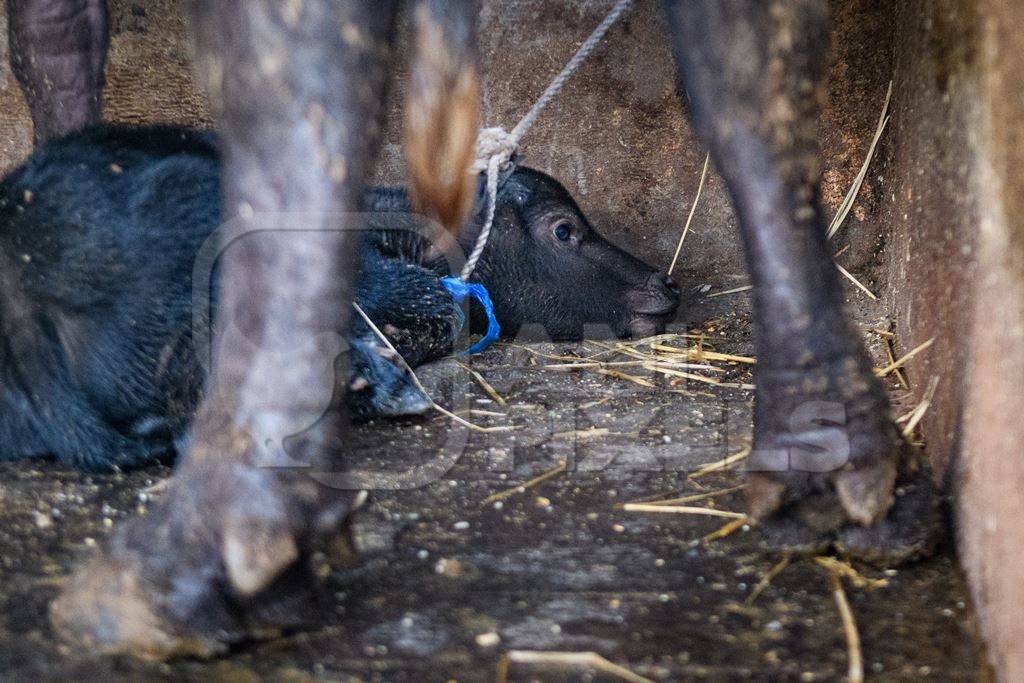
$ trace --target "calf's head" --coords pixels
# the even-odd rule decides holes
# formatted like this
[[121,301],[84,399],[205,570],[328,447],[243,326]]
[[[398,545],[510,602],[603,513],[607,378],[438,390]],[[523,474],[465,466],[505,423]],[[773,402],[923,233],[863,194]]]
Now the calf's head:
[[[541,325],[553,340],[582,339],[586,325],[592,330],[609,329],[618,337],[641,337],[661,333],[674,315],[679,304],[679,290],[672,279],[607,241],[593,228],[565,188],[552,177],[530,168],[518,167],[499,190],[491,236],[473,277],[487,286],[495,306],[495,312],[505,335],[513,335],[524,325]],[[471,249],[482,223],[479,216],[460,238],[466,248]]]

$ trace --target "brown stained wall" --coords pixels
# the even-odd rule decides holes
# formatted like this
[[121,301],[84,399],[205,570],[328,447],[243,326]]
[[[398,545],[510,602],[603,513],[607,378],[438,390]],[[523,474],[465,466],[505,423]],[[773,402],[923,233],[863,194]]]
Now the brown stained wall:
[[985,117],[978,152],[978,171],[974,189],[981,205],[977,256],[980,267],[971,310],[972,348],[967,358],[972,387],[965,397],[965,422],[961,463],[958,469],[958,507],[961,554],[981,616],[992,662],[1006,681],[1024,681],[1024,582],[1020,579],[1024,558],[1024,329],[1024,169],[1024,100],[1020,99],[1024,67],[1024,15],[1019,4],[1010,0],[982,1],[982,51]]
[[[166,122],[208,126],[209,120],[204,97],[193,82],[184,20],[177,0],[109,0],[111,19],[111,44],[107,72],[108,85],[104,93],[104,114],[108,120],[123,123]],[[0,138],[0,173],[17,163],[31,150],[31,122],[17,83],[8,67],[6,12],[0,7]]]
[[937,481],[947,481],[950,460],[959,440],[960,402],[967,383],[964,362],[970,345],[966,343],[977,220],[976,197],[971,193],[973,147],[977,144],[980,82],[976,47],[978,32],[974,3],[968,0],[918,1],[901,3],[893,18],[901,37],[896,55],[894,94],[887,149],[878,171],[888,177],[880,212],[882,222],[891,228],[887,253],[888,286],[885,297],[896,320],[900,352],[906,352],[934,337],[933,347],[910,362],[907,370],[918,397],[936,376],[939,382],[932,408],[923,420]]
[[[523,141],[524,161],[553,175],[566,184],[600,232],[654,264],[668,266],[697,188],[706,151],[689,126],[685,103],[680,96],[660,4],[646,0],[636,3],[550,105]],[[484,1],[480,31],[484,125],[500,125],[511,129],[611,7],[613,1],[547,0]],[[832,208],[838,207],[861,163],[874,130],[891,70],[891,34],[886,17],[887,0],[836,0],[833,4],[834,48],[829,81],[829,99],[820,130],[825,153],[825,198]],[[681,281],[726,287],[746,283],[745,267],[727,189],[711,169],[680,264]],[[878,264],[879,226],[864,207],[875,204],[875,180],[865,183],[863,204],[854,211],[836,249],[850,243],[843,265],[857,269]],[[380,178],[394,182],[402,178],[399,119],[404,67],[392,98],[391,119]]]
[[884,171],[890,179],[882,216],[893,228],[888,249],[890,300],[904,351],[934,336],[934,346],[909,364],[908,372],[919,396],[932,377],[941,378],[935,400],[923,423],[936,474],[953,492],[960,557],[969,577],[992,664],[1003,681],[1024,680],[1024,585],[1019,576],[1024,561],[1024,383],[1024,223],[1024,102],[1020,98],[1024,65],[1024,14],[1013,0],[918,0],[901,4],[893,16],[899,38],[892,134]]
[[[641,0],[573,78],[524,141],[525,162],[552,173],[566,184],[601,231],[654,264],[668,265],[698,183],[705,150],[692,134],[675,83],[675,74],[658,3]],[[487,125],[513,126],[612,4],[612,0],[484,0],[480,30],[484,85],[483,112]],[[122,122],[166,121],[208,125],[207,108],[191,77],[188,46],[178,0],[111,0],[113,35],[104,110],[108,120]],[[826,152],[825,199],[837,207],[864,157],[891,70],[891,48],[884,0],[834,1],[836,48],[830,80],[830,105],[823,120],[822,137]],[[743,260],[735,230],[735,220],[723,183],[712,173],[697,211],[681,264],[683,281],[725,287],[745,283]],[[30,150],[31,131],[21,95],[7,68],[4,37],[0,47],[0,171],[20,161]],[[877,201],[876,180],[870,180],[836,248],[851,243],[842,263],[855,269],[878,264],[879,231],[870,209]],[[403,40],[398,52],[398,79],[392,99],[391,120],[378,175],[380,182],[401,183],[403,176],[399,107],[403,90],[405,49]]]

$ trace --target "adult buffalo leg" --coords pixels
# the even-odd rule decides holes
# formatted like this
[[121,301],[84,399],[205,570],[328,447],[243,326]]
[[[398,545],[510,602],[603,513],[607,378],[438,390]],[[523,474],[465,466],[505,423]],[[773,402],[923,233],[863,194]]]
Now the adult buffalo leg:
[[26,97],[34,124],[34,138],[36,143],[86,127],[101,120],[101,93],[104,83],[104,72],[109,38],[106,0],[7,0],[7,8],[11,65]]
[[342,432],[339,419],[323,417],[332,400],[334,372],[348,327],[357,233],[353,212],[359,211],[365,177],[377,147],[395,7],[393,2],[339,2],[335,0],[196,0],[189,6],[197,38],[198,66],[222,125],[225,216],[235,217],[222,246],[213,371],[184,456],[166,491],[149,512],[118,529],[108,548],[75,575],[52,609],[53,624],[62,636],[90,647],[152,655],[216,652],[256,628],[286,625],[306,610],[292,602],[308,585],[299,561],[317,538],[336,534],[354,495],[319,483],[308,471],[328,467]]
[[[890,418],[888,401],[859,337],[844,316],[839,281],[827,246],[819,187],[820,165],[815,133],[823,87],[823,67],[828,45],[828,21],[826,0],[669,0],[665,1],[677,59],[696,122],[734,199],[753,285],[758,357],[753,451],[749,459],[748,500],[750,515],[768,526],[781,543],[812,548],[834,541],[852,551],[903,556],[922,551],[927,543],[926,520],[932,520],[930,487],[924,482],[892,511],[895,485],[909,454]],[[919,514],[922,526],[900,531],[908,505]]]

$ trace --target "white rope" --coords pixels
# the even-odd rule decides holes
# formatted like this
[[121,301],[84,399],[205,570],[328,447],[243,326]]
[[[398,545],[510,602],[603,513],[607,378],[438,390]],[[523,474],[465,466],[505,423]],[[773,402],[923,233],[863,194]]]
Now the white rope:
[[533,106],[509,133],[501,127],[482,128],[478,137],[476,160],[473,167],[474,172],[486,171],[486,186],[487,208],[485,221],[472,252],[469,256],[461,273],[461,280],[467,281],[476,267],[490,235],[495,215],[498,177],[501,170],[505,169],[516,150],[521,139],[535,122],[544,108],[558,93],[572,75],[600,42],[607,31],[632,4],[632,0],[618,0],[603,20],[584,42],[562,70],[555,77]]

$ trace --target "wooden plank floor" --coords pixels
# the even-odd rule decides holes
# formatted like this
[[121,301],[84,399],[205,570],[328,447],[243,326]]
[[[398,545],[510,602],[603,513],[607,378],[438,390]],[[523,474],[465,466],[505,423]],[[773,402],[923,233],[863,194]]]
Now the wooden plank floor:
[[[507,403],[501,406],[455,361],[446,361],[420,373],[438,398],[480,424],[516,427],[510,431],[483,433],[454,429],[443,416],[363,427],[352,436],[353,465],[375,480],[376,489],[354,525],[362,562],[351,568],[324,567],[323,614],[312,616],[309,629],[278,640],[246,646],[219,661],[158,664],[83,655],[54,643],[45,610],[78,555],[103,538],[115,523],[135,513],[141,489],[168,474],[161,466],[117,477],[85,477],[46,463],[0,465],[0,680],[177,680],[496,681],[502,654],[510,650],[593,651],[649,680],[839,680],[846,675],[848,654],[826,571],[807,560],[794,560],[751,605],[746,598],[778,559],[762,552],[754,529],[702,544],[700,539],[730,520],[715,517],[624,512],[619,503],[730,488],[741,482],[730,470],[688,481],[686,472],[741,450],[749,442],[751,395],[748,391],[655,379],[653,388],[590,371],[568,373],[543,367],[560,362],[540,355],[591,355],[601,349],[592,344],[504,345],[471,361]],[[926,676],[941,680],[984,678],[965,586],[948,546],[934,559],[893,571],[859,566],[865,575],[889,582],[877,590],[845,587],[862,637],[866,674],[884,681]],[[748,316],[729,312],[733,303],[700,327],[719,351],[750,353]],[[514,664],[508,668],[508,681],[619,680],[606,672]],[[564,461],[568,469],[534,487],[485,504],[487,498],[550,471]],[[740,492],[715,498],[718,510],[742,510]],[[751,381],[743,367],[724,373],[730,381]]]

